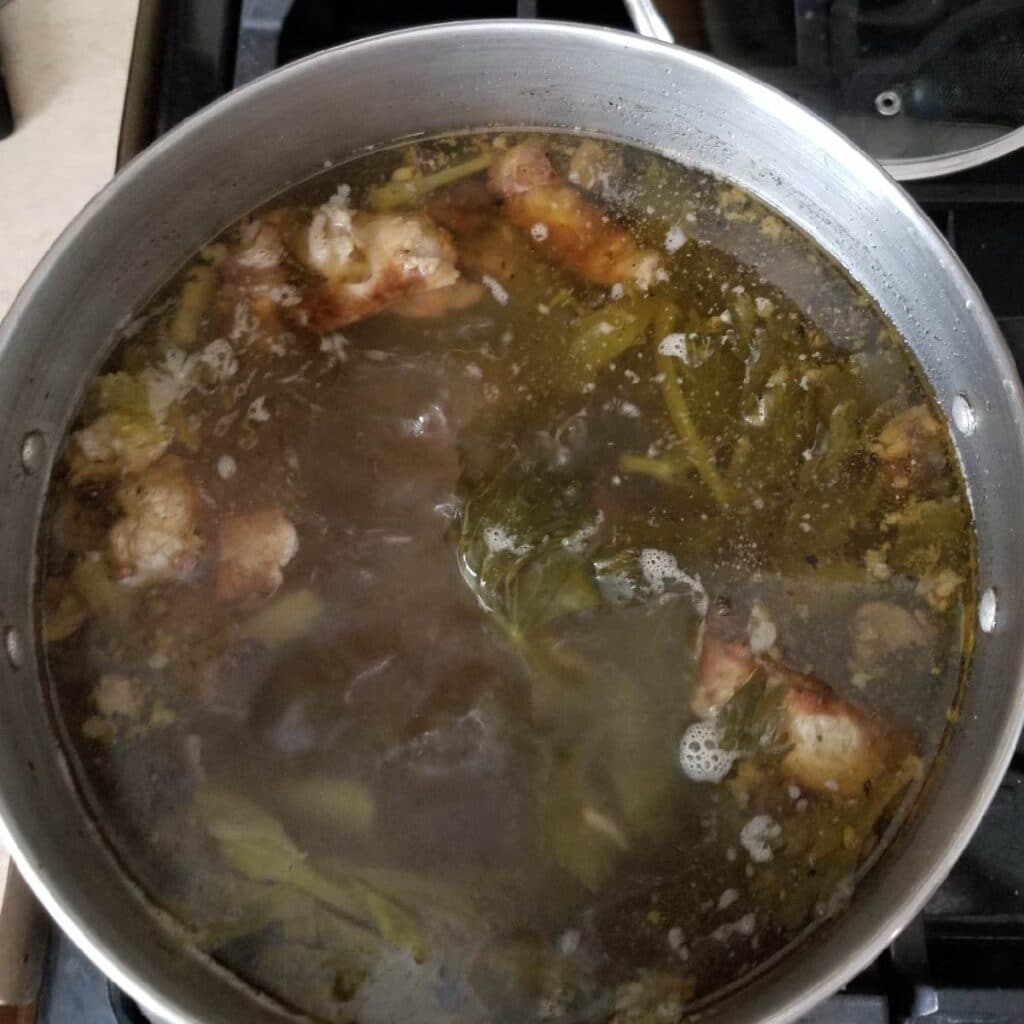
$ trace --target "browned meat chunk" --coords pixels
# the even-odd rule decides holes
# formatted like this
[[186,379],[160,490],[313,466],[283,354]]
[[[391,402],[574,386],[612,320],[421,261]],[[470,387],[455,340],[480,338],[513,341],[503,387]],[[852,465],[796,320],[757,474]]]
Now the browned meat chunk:
[[268,598],[283,582],[283,569],[298,551],[298,537],[294,526],[280,508],[271,508],[247,514],[230,517],[220,524],[218,537],[219,559],[216,572],[215,590],[218,600],[233,601],[248,597]]
[[864,675],[875,675],[889,657],[910,648],[926,648],[933,640],[933,630],[920,612],[916,615],[891,601],[869,601],[860,606],[852,617],[850,625],[854,668]]
[[597,191],[609,189],[615,180],[621,177],[625,172],[621,155],[596,140],[586,138],[575,148],[569,163],[568,178],[571,183],[587,191]]
[[314,214],[304,245],[299,248],[300,259],[325,279],[306,293],[301,308],[311,328],[320,332],[338,329],[386,309],[401,298],[452,286],[458,279],[455,248],[450,236],[423,213],[381,214],[354,213],[347,208],[347,191],[343,189]]
[[949,610],[965,582],[964,577],[948,568],[924,574],[918,582],[916,592],[926,600],[929,605],[937,611],[943,612]]
[[436,193],[428,205],[428,211],[434,220],[452,233],[457,243],[459,268],[475,277],[488,276],[498,281],[507,282],[532,259],[530,244],[523,233],[502,218],[499,200],[482,180],[467,180]]
[[883,722],[860,707],[838,697],[817,681],[807,679],[804,683],[789,686],[783,698],[784,734],[790,749],[782,761],[783,772],[795,783],[808,790],[849,797],[861,794],[865,785],[892,761],[895,737],[892,730]]
[[485,289],[482,284],[461,279],[446,287],[424,292],[418,292],[400,300],[390,308],[390,312],[409,318],[420,319],[430,319],[439,318],[450,312],[466,309],[476,304],[485,295]]
[[712,717],[760,670],[769,690],[782,688],[779,740],[787,751],[781,763],[782,771],[792,782],[810,791],[842,797],[859,795],[865,784],[908,752],[909,745],[905,736],[879,717],[836,694],[827,684],[768,659],[755,658],[744,644],[726,642],[709,630],[703,643],[696,690],[691,700],[691,709],[703,718]]
[[249,223],[243,230],[239,246],[224,259],[221,269],[223,283],[218,296],[216,313],[218,326],[236,345],[270,340],[288,327],[282,311],[297,306],[301,297],[299,291],[290,283],[286,249],[282,235],[287,225],[284,217],[272,213]]
[[944,461],[943,426],[926,405],[920,404],[909,408],[894,416],[882,429],[871,449],[882,460],[893,488],[903,490],[940,472]]
[[691,710],[702,718],[711,717],[719,711],[749,679],[756,667],[756,660],[744,644],[726,642],[710,630],[705,630],[698,671],[697,687],[691,701]]
[[434,221],[457,236],[484,231],[491,227],[500,213],[499,200],[481,179],[468,179],[434,193],[428,202],[427,211]]
[[202,539],[197,532],[199,513],[199,499],[196,489],[186,473],[184,463],[175,456],[166,456],[147,469],[135,479],[121,484],[116,496],[124,514],[111,528],[108,540],[109,553],[115,573],[133,583],[144,584],[181,579],[195,568],[202,546]]
[[491,167],[489,180],[491,189],[502,201],[503,216],[529,234],[539,250],[552,260],[589,281],[602,285],[631,284],[646,290],[656,281],[661,265],[657,253],[640,247],[629,233],[612,221],[610,217],[573,187],[560,179],[539,143],[524,142],[499,155]]

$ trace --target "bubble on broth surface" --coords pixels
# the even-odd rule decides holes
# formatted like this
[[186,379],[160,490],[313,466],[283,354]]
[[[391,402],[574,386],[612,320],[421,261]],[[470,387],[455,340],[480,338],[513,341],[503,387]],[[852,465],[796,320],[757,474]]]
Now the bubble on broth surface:
[[721,736],[718,724],[713,720],[695,722],[689,726],[684,734],[679,747],[680,764],[687,776],[695,782],[719,783],[727,777],[737,759],[738,753],[721,747]]

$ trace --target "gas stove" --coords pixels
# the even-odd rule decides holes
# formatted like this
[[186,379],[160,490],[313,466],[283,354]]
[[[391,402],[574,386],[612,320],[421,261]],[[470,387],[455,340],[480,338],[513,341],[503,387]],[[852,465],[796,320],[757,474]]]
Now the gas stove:
[[[417,24],[471,17],[544,17],[632,29],[640,4],[614,0],[393,0],[385,5],[328,4],[318,0],[142,0],[119,152],[122,163],[178,122],[226,92],[290,60],[367,35]],[[1016,1024],[1024,1018],[1024,742],[971,845],[925,909],[870,968],[803,1020],[811,1024]],[[892,119],[882,94],[905,95],[924,66],[922,53],[937,51],[927,32],[949,44],[950,22],[963,34],[967,9],[1024,19],[1024,4],[930,0],[791,0],[663,0],[659,6],[674,37],[759,74],[798,95],[829,116],[839,99],[860,96],[838,72],[848,53],[850,20],[887,40],[885,50],[851,70],[859,89],[866,78],[880,88],[872,103],[877,118]],[[947,237],[979,285],[1000,324],[1021,369],[1024,360],[1024,151],[1009,154],[957,174],[913,182],[908,189]],[[56,930],[51,939],[38,1010],[37,1024],[148,1024],[145,1015]],[[1020,111],[982,109],[964,138],[974,141],[983,124],[1012,136]],[[789,24],[797,58],[783,71],[777,56],[790,45],[771,36]],[[900,66],[896,40],[911,38]],[[737,18],[732,28],[721,20],[731,7]],[[755,46],[759,19],[770,27]],[[1023,78],[1020,45],[1013,54]]]

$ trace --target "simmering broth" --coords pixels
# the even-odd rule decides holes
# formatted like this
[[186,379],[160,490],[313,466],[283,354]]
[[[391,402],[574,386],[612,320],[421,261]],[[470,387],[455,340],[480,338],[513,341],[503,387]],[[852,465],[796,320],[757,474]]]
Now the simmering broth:
[[127,325],[68,436],[51,488],[39,585],[53,704],[81,786],[114,852],[152,900],[180,921],[195,944],[285,1006],[324,1021],[679,1021],[692,1005],[739,981],[844,904],[913,803],[952,719],[971,646],[974,588],[971,514],[945,425],[906,347],[867,296],[802,235],[743,191],[643,151],[568,135],[457,135],[362,157],[281,196],[210,243]]

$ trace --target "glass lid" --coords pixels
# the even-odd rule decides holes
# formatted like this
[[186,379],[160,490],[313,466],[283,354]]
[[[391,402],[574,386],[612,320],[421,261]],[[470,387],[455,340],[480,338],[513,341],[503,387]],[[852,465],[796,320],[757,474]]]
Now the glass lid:
[[992,159],[1024,143],[1024,0],[656,0],[626,0],[639,31],[701,50],[776,86],[819,113],[887,167],[897,178],[910,179],[953,172]]

